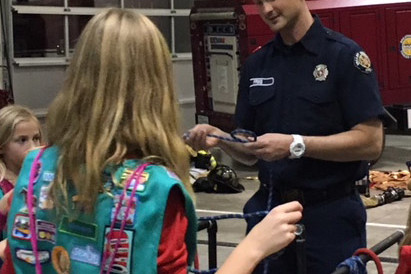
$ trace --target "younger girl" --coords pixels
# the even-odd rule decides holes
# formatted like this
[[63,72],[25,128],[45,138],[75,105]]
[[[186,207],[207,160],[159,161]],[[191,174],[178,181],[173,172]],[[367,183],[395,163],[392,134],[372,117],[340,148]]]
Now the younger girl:
[[[18,105],[8,105],[0,110],[0,199],[13,189],[23,161],[28,151],[33,148],[40,145],[41,141],[41,129],[39,121],[35,116],[28,108]],[[0,225],[4,225],[4,209],[2,205],[7,206],[6,199],[11,193],[0,202]]]

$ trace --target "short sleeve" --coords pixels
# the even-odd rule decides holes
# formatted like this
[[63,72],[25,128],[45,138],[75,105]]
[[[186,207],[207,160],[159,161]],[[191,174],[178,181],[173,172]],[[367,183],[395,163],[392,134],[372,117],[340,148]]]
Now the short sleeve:
[[[338,83],[339,87],[339,92],[340,106],[342,109],[347,128],[351,128],[358,124],[374,118],[380,118],[384,113],[376,74],[371,62],[365,52],[358,46],[344,48],[340,53],[338,62],[341,66]],[[361,58],[365,58],[365,60],[361,60]]]

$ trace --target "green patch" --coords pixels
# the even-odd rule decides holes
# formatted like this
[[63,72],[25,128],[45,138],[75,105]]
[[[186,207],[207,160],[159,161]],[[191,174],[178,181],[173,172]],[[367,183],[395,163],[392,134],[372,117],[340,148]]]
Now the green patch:
[[60,232],[75,236],[93,240],[96,241],[97,239],[97,228],[98,226],[96,224],[88,223],[76,220],[70,221],[68,217],[64,216],[59,225],[59,229],[58,229]]

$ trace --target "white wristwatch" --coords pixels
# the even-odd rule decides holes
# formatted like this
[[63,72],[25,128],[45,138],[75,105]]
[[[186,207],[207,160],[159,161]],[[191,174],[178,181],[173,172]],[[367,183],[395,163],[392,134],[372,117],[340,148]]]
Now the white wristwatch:
[[293,141],[290,145],[290,154],[289,158],[291,159],[295,159],[300,158],[302,157],[305,151],[305,144],[302,136],[301,135],[293,134],[292,133]]

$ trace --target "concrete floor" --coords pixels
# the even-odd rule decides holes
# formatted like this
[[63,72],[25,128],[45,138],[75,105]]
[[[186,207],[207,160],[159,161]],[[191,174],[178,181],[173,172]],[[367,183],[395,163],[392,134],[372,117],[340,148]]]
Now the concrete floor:
[[[215,150],[213,154],[218,158],[220,163],[224,163],[234,168],[246,189],[245,191],[239,194],[217,194],[197,193],[197,210],[198,216],[210,216],[219,215],[227,213],[242,213],[243,206],[248,199],[255,192],[258,187],[258,182],[255,180],[250,180],[244,179],[248,176],[257,176],[256,168],[243,166],[237,163],[233,163],[225,154]],[[407,221],[410,198],[408,197],[396,202],[367,210],[368,215],[367,232],[368,248],[373,246],[393,233],[400,229],[404,229]],[[371,169],[380,170],[396,171],[406,169],[405,162],[411,159],[411,136],[387,135],[385,148],[381,158]],[[217,239],[218,243],[217,252],[217,264],[220,265],[244,236],[245,228],[245,221],[240,219],[218,220],[218,228]],[[204,230],[198,233],[199,241],[198,247],[200,258],[200,268],[204,270],[208,269],[208,257],[207,232]],[[394,261],[397,259],[397,250],[398,246],[394,245],[379,255],[383,260]],[[384,273],[389,274],[394,273],[397,265],[395,262],[383,262]],[[376,266],[371,262],[366,265],[369,274],[377,274]]]

